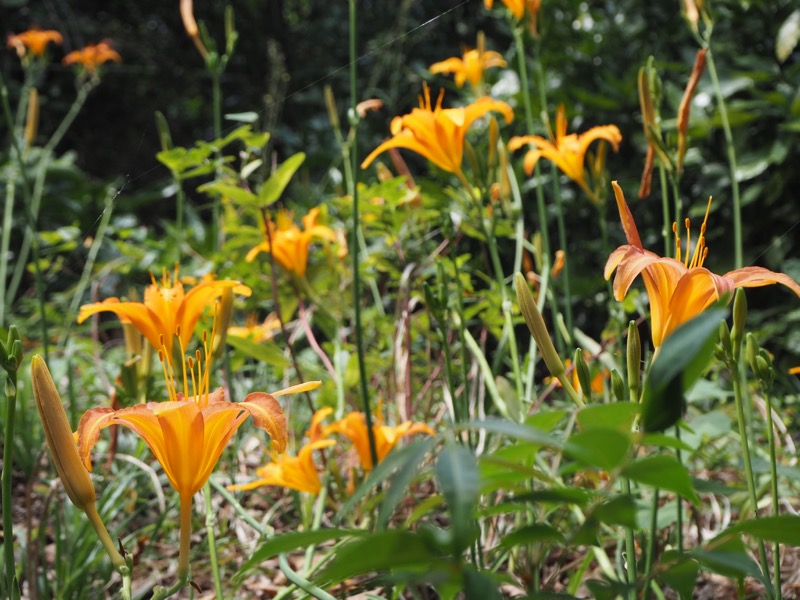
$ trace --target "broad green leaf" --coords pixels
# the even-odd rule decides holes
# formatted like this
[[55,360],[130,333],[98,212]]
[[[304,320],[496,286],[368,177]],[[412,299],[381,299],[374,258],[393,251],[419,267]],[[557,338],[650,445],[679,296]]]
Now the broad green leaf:
[[577,413],[576,418],[579,425],[585,430],[600,428],[609,429],[616,429],[624,433],[628,433],[631,431],[635,418],[639,411],[640,407],[638,404],[627,402],[614,402],[616,403],[590,405],[582,409]]
[[[661,572],[659,576],[665,583],[679,593],[682,598],[691,598],[697,581],[697,576],[699,572],[699,563],[694,559],[688,558],[684,558],[676,564]],[[668,558],[665,553],[661,559],[661,563],[668,563]]]
[[631,439],[629,434],[623,433],[616,429],[592,429],[571,435],[565,444],[563,449],[564,453],[588,466],[611,471],[618,467],[625,461],[629,454],[631,446]]
[[205,193],[213,193],[228,197],[236,203],[245,206],[257,206],[257,197],[250,191],[235,185],[215,181],[199,186],[198,191]]
[[379,571],[387,571],[397,568],[418,566],[428,568],[437,563],[439,558],[419,535],[405,530],[389,530],[374,533],[341,546],[332,554],[333,558],[326,568],[315,578],[315,582],[328,586],[354,576]]
[[629,464],[622,470],[621,475],[637,482],[657,488],[674,492],[680,495],[696,505],[700,504],[700,499],[692,484],[692,480],[687,469],[671,455],[657,455],[643,458]]
[[434,438],[424,438],[420,444],[412,445],[406,460],[400,465],[388,481],[389,487],[385,494],[379,509],[377,521],[379,528],[384,528],[395,509],[403,498],[407,487],[418,472],[420,464],[432,447],[434,442]]
[[292,156],[282,163],[270,177],[263,183],[258,195],[258,199],[262,208],[268,207],[279,199],[281,195],[289,183],[291,179],[306,157],[305,153],[301,152]]
[[498,585],[493,579],[485,574],[470,568],[464,571],[463,578],[464,589],[463,590],[465,600],[503,600],[503,596],[500,592]]
[[562,442],[558,438],[545,432],[537,428],[502,419],[488,419],[481,421],[475,421],[467,424],[463,427],[470,429],[483,429],[489,432],[500,434],[513,438],[538,444],[542,446],[553,448],[560,448]]
[[721,536],[728,532],[742,532],[755,538],[792,546],[800,546],[800,516],[788,515],[777,515],[744,521],[739,523],[723,532]]
[[253,567],[270,558],[282,553],[345,537],[356,537],[366,535],[366,531],[342,529],[322,529],[304,532],[292,532],[273,537],[258,547],[252,555],[240,568],[233,578],[240,577]]
[[679,449],[690,452],[694,449],[683,441],[666,434],[647,434],[641,437],[640,444],[647,446],[653,446]]
[[[738,536],[721,543],[717,541],[719,537],[711,541],[705,546],[711,550],[697,548],[688,553],[698,560],[700,564],[704,567],[724,575],[741,579],[747,576],[753,577],[768,586],[770,585],[765,579],[758,564],[749,556],[747,548]],[[726,536],[725,532],[720,536]]]
[[451,516],[451,525],[454,535],[454,539],[459,551],[464,548],[467,540],[471,538],[474,527],[474,511],[479,495],[480,481],[476,459],[470,450],[463,446],[452,443],[445,447],[439,455],[435,468],[437,481],[448,506]]
[[552,431],[560,422],[570,414],[570,411],[564,410],[551,410],[549,411],[541,411],[527,417],[524,422],[527,425],[548,432]]
[[593,498],[593,492],[579,488],[552,488],[550,489],[540,490],[514,496],[513,501],[518,502],[544,503],[561,504],[575,504],[579,506],[584,506]]
[[612,499],[597,506],[592,512],[592,516],[601,522],[616,525],[633,528],[637,527],[636,515],[637,507],[634,498],[628,495],[623,495]]
[[268,342],[257,343],[249,339],[230,335],[226,338],[228,344],[237,350],[254,359],[277,368],[284,368],[289,365],[289,360],[283,355],[283,351],[275,344]]
[[551,525],[543,523],[534,524],[523,526],[503,536],[499,544],[500,547],[507,548],[541,542],[555,542],[560,544],[564,542],[564,538],[563,534]]
[[667,337],[653,363],[646,381],[642,409],[642,427],[645,432],[662,431],[678,422],[683,414],[685,406],[685,393],[694,382],[699,378],[712,356],[717,339],[720,321],[725,318],[727,310],[723,308],[711,308],[679,327]]
[[418,446],[422,445],[426,447],[434,443],[434,438],[424,438],[415,440],[403,448],[390,452],[370,473],[362,483],[341,507],[332,520],[337,523],[347,516],[351,515],[359,501],[363,498],[376,486],[383,483],[395,469],[402,467],[408,459],[413,459],[416,455]]

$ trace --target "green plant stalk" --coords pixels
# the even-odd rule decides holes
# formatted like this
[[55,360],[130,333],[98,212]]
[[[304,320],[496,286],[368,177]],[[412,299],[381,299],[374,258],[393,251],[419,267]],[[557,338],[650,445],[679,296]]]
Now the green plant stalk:
[[15,196],[15,179],[12,172],[7,181],[5,202],[3,215],[2,232],[2,240],[0,243],[0,329],[4,326],[5,320],[6,300],[6,286],[8,266],[8,257],[12,224],[12,218]]
[[658,519],[659,501],[659,488],[654,488],[651,509],[651,517],[647,551],[645,562],[644,580],[646,583],[643,596],[645,600],[650,597],[651,581],[653,573],[653,565],[655,557],[657,544],[656,543],[656,536]]
[[203,488],[203,492],[206,514],[206,518],[205,522],[208,542],[209,555],[214,584],[217,600],[223,600],[224,598],[221,581],[218,557],[217,553],[215,533],[216,517],[212,506],[210,485],[207,481]]
[[16,406],[17,386],[17,375],[15,370],[7,372],[7,379],[5,384],[6,400],[5,429],[4,436],[2,480],[2,505],[3,513],[2,517],[4,536],[4,558],[6,573],[6,590],[10,597],[12,596],[16,579],[16,571],[14,553],[14,544],[12,512],[12,474],[13,452],[14,429]]
[[336,600],[335,598],[323,590],[315,586],[292,569],[284,552],[279,555],[279,567],[288,580],[311,596],[320,600]]
[[[466,325],[465,321],[464,296],[461,280],[459,277],[459,270],[455,256],[451,253],[451,261],[453,265],[456,276],[455,281],[457,292],[457,300],[456,313],[458,317],[456,324],[459,336],[461,361],[462,389],[462,393],[460,401],[462,413],[469,418],[469,401],[470,393],[468,349],[465,335]],[[467,430],[467,437],[470,449],[475,449],[475,444],[472,430]]]
[[[681,496],[677,495],[676,499],[677,505],[677,519],[676,528],[678,552],[683,553],[684,549],[683,538],[683,501]],[[678,462],[682,465],[682,453],[680,448],[676,448],[676,457]],[[680,425],[675,425],[675,435],[677,440],[680,441]]]
[[[573,327],[573,320],[571,300],[570,269],[571,256],[567,250],[567,242],[566,231],[561,194],[556,170],[553,166],[553,188],[555,200],[557,223],[559,238],[559,243],[565,254],[565,258],[561,278],[563,283],[565,322],[568,334],[571,342],[574,336]],[[602,229],[605,229],[605,219],[601,217],[600,221]]]
[[361,317],[359,247],[358,233],[360,224],[359,213],[358,184],[358,140],[357,121],[358,115],[356,108],[358,100],[357,81],[357,58],[356,47],[357,7],[356,0],[349,0],[349,53],[350,67],[349,72],[350,86],[352,142],[350,147],[351,159],[351,174],[353,185],[352,261],[353,272],[354,324],[359,373],[360,393],[363,405],[368,436],[371,459],[373,466],[378,464],[377,450],[373,427],[373,422],[369,400],[366,364],[365,358]]
[[463,186],[473,200],[479,212],[482,231],[488,244],[490,257],[495,275],[501,293],[501,306],[505,321],[503,334],[508,340],[516,392],[519,398],[522,398],[524,392],[518,350],[514,333],[512,314],[512,303],[508,297],[504,275],[494,234],[494,220],[490,229],[483,215],[483,207],[481,199],[462,171],[458,171],[456,175]]
[[[327,498],[329,472],[326,472],[324,481],[320,492],[314,504],[314,511],[310,529],[315,531],[320,528]],[[311,545],[306,550],[304,564],[303,575],[306,576],[310,573],[314,565],[313,557],[316,546]]]
[[[104,210],[84,266],[81,277],[77,286],[70,305],[68,314],[72,315],[76,313],[82,300],[84,292],[92,275],[93,268],[100,249],[104,240],[105,236],[113,211],[115,194],[107,194]],[[63,351],[74,321],[70,320],[59,341],[59,345]]]
[[183,189],[182,183],[176,174],[172,174],[177,186],[176,199],[176,225],[178,232],[176,243],[176,252],[177,254],[176,261],[179,265],[182,255],[182,248],[184,241],[184,213],[185,193]]
[[[528,404],[532,404],[535,387],[534,381],[537,358],[536,357],[538,348],[534,337],[532,335],[530,339],[528,355],[528,369],[526,375],[525,399]],[[543,311],[549,288],[550,272],[550,268],[549,264],[543,264],[539,284],[539,294],[537,302],[537,308],[540,313]]]
[[180,543],[178,569],[177,571],[178,579],[169,589],[162,586],[156,586],[153,590],[153,594],[150,600],[165,600],[179,591],[185,586],[189,580],[190,571],[189,556],[190,550],[192,506],[192,496],[186,497],[180,496]]
[[[679,188],[679,183],[674,175],[670,175],[669,179],[671,183],[673,198],[674,210],[675,218],[674,222],[679,229],[684,224],[681,222],[682,208],[682,201]],[[689,253],[689,247],[685,252]]]
[[743,249],[740,194],[736,171],[737,165],[734,142],[726,105],[722,92],[709,39],[706,42],[706,62],[719,107],[720,117],[724,135],[731,182],[733,205],[735,268],[739,270],[743,265]]
[[[221,83],[220,83],[222,68],[217,65],[209,65],[209,69],[212,81],[212,102],[214,134],[216,140],[221,137],[222,127],[221,122],[222,118],[221,109],[222,102],[221,95]],[[212,207],[212,225],[213,247],[215,251],[219,251],[221,242],[220,220],[221,216],[221,203],[219,194],[215,194]],[[218,164],[217,173],[218,177],[221,173],[220,168]],[[218,151],[218,158],[221,158],[221,151]]]
[[[628,567],[625,570],[627,583],[633,586],[637,580],[638,574],[634,529],[628,525],[625,529],[626,562]],[[622,478],[622,486],[625,493],[631,497],[631,486],[629,478]],[[636,600],[636,591],[633,587],[629,590],[628,595],[631,600]]]
[[[22,186],[24,198],[24,210],[27,222],[26,237],[30,235],[33,239],[32,232],[36,230],[35,220],[31,208],[31,193],[28,183],[27,172],[23,155],[19,145],[17,137],[13,135],[13,123],[8,96],[8,92],[2,72],[0,70],[0,101],[2,105],[3,115],[9,129],[12,133],[11,142],[22,178]],[[41,275],[38,257],[38,243],[34,238],[33,241],[35,282],[40,311],[40,323],[44,355],[46,361],[49,353],[49,345],[47,339],[47,326],[45,316],[45,308],[44,287]],[[8,305],[15,294],[9,291],[6,300]],[[15,267],[15,275],[20,263],[19,260]]]
[[671,242],[671,229],[670,212],[666,170],[659,162],[659,176],[661,188],[662,205],[663,225],[664,255],[666,257],[670,256],[674,253],[674,248]]
[[[767,413],[767,434],[770,459],[770,476],[772,508],[772,512],[773,516],[779,516],[779,511],[778,501],[779,497],[778,493],[776,448],[775,444],[772,413],[772,406],[770,390],[766,389],[764,391]],[[780,559],[780,545],[776,541],[773,545],[773,575],[774,579],[775,595],[778,600],[782,599],[781,584]]]
[[[742,449],[746,480],[753,518],[759,518],[758,510],[755,480],[752,468],[745,418],[742,385],[742,376],[738,361],[734,361],[731,367],[733,378],[733,387],[739,432]],[[763,540],[759,539],[758,544],[761,570],[767,580],[769,578],[769,573],[765,547]],[[768,597],[772,598],[771,590],[767,590]]]

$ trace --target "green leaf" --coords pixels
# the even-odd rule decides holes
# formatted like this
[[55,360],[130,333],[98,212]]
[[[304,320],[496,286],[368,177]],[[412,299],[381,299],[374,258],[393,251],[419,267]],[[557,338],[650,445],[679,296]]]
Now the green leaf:
[[407,454],[407,458],[397,469],[388,481],[389,487],[385,494],[378,513],[377,523],[379,529],[385,528],[388,521],[397,506],[403,498],[406,489],[418,471],[421,462],[432,448],[435,438],[424,438],[420,444],[413,445]]
[[[697,581],[697,576],[699,572],[699,564],[695,559],[687,558],[661,572],[659,576],[666,584],[678,592],[679,596],[685,598],[691,598]],[[668,563],[666,552],[661,559],[662,563]]]
[[479,497],[480,483],[476,459],[470,450],[463,446],[452,443],[445,447],[439,456],[435,466],[436,477],[443,495],[450,511],[455,544],[459,552],[466,546],[467,540],[471,539],[474,528],[474,510]]
[[657,488],[674,492],[680,495],[696,505],[700,504],[700,499],[692,484],[692,480],[687,469],[673,456],[665,455],[657,455],[640,459],[628,465],[622,470],[621,475],[637,482]]
[[485,574],[472,569],[466,569],[463,576],[464,594],[465,600],[503,600],[503,595],[501,594],[497,584],[493,579]]
[[537,428],[502,419],[487,419],[485,420],[472,422],[465,425],[464,427],[470,429],[481,429],[513,438],[538,444],[542,446],[553,448],[560,448],[562,442],[557,438]]
[[711,308],[677,328],[663,343],[647,377],[642,407],[642,427],[645,432],[661,431],[675,424],[682,417],[685,406],[685,393],[689,388],[701,375],[712,356],[717,339],[719,324],[728,312],[725,308]]
[[243,576],[248,570],[268,559],[282,553],[348,536],[355,537],[366,535],[365,531],[342,529],[321,529],[304,532],[293,532],[273,537],[258,547],[249,559],[242,565],[234,576],[235,579]]
[[723,532],[721,536],[728,532],[742,532],[755,538],[792,546],[800,546],[800,516],[788,515],[778,515],[749,520],[739,523]]
[[561,504],[575,504],[579,506],[584,506],[592,499],[593,495],[590,491],[578,488],[553,488],[549,489],[539,490],[523,494],[519,494],[513,497],[513,501],[518,502],[544,503]]
[[564,538],[563,534],[551,525],[544,523],[538,523],[524,526],[504,535],[499,544],[500,547],[507,548],[541,542],[555,542],[560,544],[564,542]]
[[418,451],[417,448],[421,445],[427,448],[434,443],[434,438],[423,438],[414,441],[401,449],[390,452],[370,473],[352,495],[341,507],[334,517],[333,522],[340,522],[344,517],[352,514],[357,503],[371,490],[378,485],[384,482],[395,469],[402,468],[406,461],[415,456]]
[[256,196],[250,191],[235,185],[214,181],[202,185],[197,188],[198,192],[209,193],[214,193],[219,195],[228,197],[236,203],[245,206],[253,207],[258,205]]
[[250,339],[229,335],[226,338],[228,344],[237,350],[254,359],[277,368],[284,368],[289,365],[289,360],[283,355],[283,351],[276,345],[270,342],[256,343]]
[[637,528],[636,514],[637,508],[635,500],[630,495],[623,495],[614,498],[597,506],[592,512],[592,516],[601,522],[633,528]]
[[305,153],[301,152],[292,156],[282,163],[266,182],[265,181],[259,191],[258,198],[260,204],[262,208],[269,206],[278,200],[285,189],[288,185],[291,179],[306,157]]
[[612,471],[622,464],[628,456],[631,446],[631,440],[630,436],[616,429],[592,429],[571,435],[564,445],[564,453],[590,467],[596,467],[608,471]]
[[679,449],[690,452],[694,449],[683,441],[669,435],[663,434],[646,434],[641,438],[640,443],[646,446],[653,446]]
[[640,405],[628,402],[614,402],[616,403],[590,405],[580,410],[576,416],[577,421],[581,428],[585,430],[600,428],[609,429],[616,429],[625,433],[630,432],[637,414],[639,413]]
[[387,571],[401,567],[423,566],[429,568],[440,559],[419,535],[405,530],[389,530],[381,532],[377,532],[353,541],[339,547],[328,565],[315,579],[325,587],[354,576],[377,571]]
[[[742,579],[746,576],[750,576],[769,586],[763,575],[759,566],[749,555],[746,547],[740,538],[736,537],[720,544],[717,540],[719,537],[711,541],[706,545],[713,550],[695,549],[690,552],[691,556],[697,559],[702,566],[726,576]],[[726,532],[720,535],[725,536]]]

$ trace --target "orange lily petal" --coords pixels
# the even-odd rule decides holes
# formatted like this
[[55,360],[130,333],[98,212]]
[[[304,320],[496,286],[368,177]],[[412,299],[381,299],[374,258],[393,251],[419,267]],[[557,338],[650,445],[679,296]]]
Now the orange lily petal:
[[288,443],[288,435],[286,425],[286,418],[280,405],[272,395],[262,392],[254,392],[247,395],[244,401],[235,405],[247,410],[252,417],[255,425],[264,430],[269,434],[276,451],[280,453],[284,452]]

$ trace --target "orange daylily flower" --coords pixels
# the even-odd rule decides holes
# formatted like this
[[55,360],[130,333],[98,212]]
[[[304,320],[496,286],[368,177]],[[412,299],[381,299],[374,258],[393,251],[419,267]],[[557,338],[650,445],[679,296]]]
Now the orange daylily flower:
[[268,485],[276,485],[312,494],[317,494],[321,491],[322,487],[316,467],[313,461],[313,451],[335,445],[335,440],[318,440],[302,447],[296,457],[285,454],[273,458],[273,462],[268,463],[256,470],[259,479],[243,484],[228,486],[230,491],[240,491],[249,490]]
[[335,411],[330,405],[317,410],[312,416],[311,423],[308,430],[306,431],[306,435],[311,443],[315,442],[322,439],[326,436],[322,422]]
[[540,158],[545,158],[553,162],[566,175],[577,183],[587,194],[592,201],[597,201],[596,195],[588,186],[584,166],[586,153],[590,145],[597,140],[607,140],[616,152],[622,139],[619,129],[614,125],[596,126],[581,134],[574,133],[567,135],[567,122],[564,105],[560,105],[557,111],[555,135],[551,140],[535,135],[518,136],[511,138],[508,144],[509,150],[515,151],[525,145],[530,144],[536,146],[527,152],[524,159],[524,168],[528,176],[532,173],[536,164]]
[[[188,574],[188,550],[191,527],[191,498],[206,483],[228,441],[248,417],[252,416],[255,425],[268,433],[277,452],[284,452],[288,437],[285,415],[275,397],[313,389],[322,384],[318,381],[305,383],[273,393],[256,392],[248,394],[242,402],[232,402],[226,399],[222,388],[210,393],[209,373],[212,357],[208,342],[204,341],[204,369],[200,363],[201,353],[197,352],[197,363],[190,356],[182,367],[184,393],[177,392],[175,371],[165,358],[163,346],[159,352],[165,376],[169,398],[168,402],[151,402],[117,410],[105,407],[90,409],[81,418],[76,435],[80,457],[87,469],[92,470],[90,452],[99,439],[101,430],[112,425],[121,425],[137,433],[147,444],[162,467],[170,483],[180,496],[181,514],[181,543],[178,573],[182,579]],[[193,395],[189,395],[189,372]]]
[[270,313],[265,319],[263,323],[257,323],[254,316],[251,315],[244,326],[229,326],[226,333],[230,336],[244,338],[248,339],[256,343],[271,340],[275,332],[281,330],[281,325],[276,313]]
[[[503,3],[510,11],[517,20],[522,20],[525,15],[526,7],[529,14],[529,28],[532,34],[537,35],[537,21],[538,13],[541,7],[541,0],[502,0]],[[484,0],[484,4],[487,9],[491,9],[494,4],[494,0]]]
[[67,65],[77,63],[83,65],[87,72],[91,74],[95,74],[98,66],[110,61],[121,63],[121,56],[113,49],[107,41],[102,41],[95,45],[87,45],[82,49],[71,52],[64,57],[63,63]]
[[292,213],[284,210],[280,211],[276,218],[276,224],[268,219],[269,234],[264,241],[250,250],[246,256],[246,262],[252,262],[260,252],[272,252],[275,259],[284,269],[301,277],[305,276],[308,260],[308,249],[314,237],[334,242],[340,241],[335,232],[327,226],[317,224],[317,218],[319,214],[319,208],[312,208],[302,219],[303,231],[292,221]]
[[15,49],[19,57],[23,58],[28,51],[34,56],[41,56],[45,53],[46,48],[49,43],[62,44],[63,38],[59,32],[54,30],[42,30],[34,28],[19,34],[9,34],[7,38],[7,47]]
[[[371,456],[368,432],[364,412],[351,412],[343,418],[324,428],[322,433],[326,437],[334,433],[340,433],[349,438],[356,448],[362,468],[369,473],[373,467]],[[383,424],[383,418],[379,407],[373,425],[373,432],[375,440],[377,458],[378,462],[382,461],[390,451],[397,443],[401,437],[422,433],[430,435],[436,434],[427,424],[407,421],[397,426],[388,426]]]
[[424,96],[420,98],[420,106],[407,115],[395,117],[391,123],[392,138],[379,145],[362,163],[362,168],[368,167],[380,153],[393,148],[405,148],[418,153],[444,170],[454,174],[460,174],[461,170],[466,132],[476,120],[491,111],[501,112],[507,123],[513,121],[513,110],[507,103],[483,97],[465,107],[442,109],[443,90],[440,94],[435,106],[431,103],[429,88],[425,85]]
[[251,292],[249,287],[233,280],[214,280],[208,277],[185,293],[183,283],[178,281],[178,267],[176,266],[173,280],[164,269],[160,286],[152,275],[152,283],[144,292],[144,303],[136,302],[122,302],[117,298],[108,298],[102,302],[84,305],[80,309],[77,322],[81,323],[92,315],[101,312],[113,312],[125,323],[130,323],[146,337],[154,349],[159,350],[163,344],[166,348],[165,354],[170,360],[173,354],[173,337],[177,333],[183,348],[187,347],[198,321],[206,307],[222,296],[226,289],[231,289],[235,293],[249,296]]
[[[694,251],[690,256],[690,239],[687,240],[686,257],[681,259],[681,241],[677,232],[677,224],[672,225],[676,238],[676,258],[662,257],[643,248],[636,226],[621,189],[616,182],[612,182],[621,219],[628,243],[618,248],[611,253],[605,266],[604,278],[608,279],[616,268],[616,274],[613,284],[614,296],[619,301],[623,300],[636,277],[642,275],[649,299],[651,312],[651,329],[654,348],[658,349],[669,334],[683,323],[695,317],[722,297],[739,287],[759,287],[779,283],[787,287],[800,297],[800,285],[786,274],[773,272],[765,268],[752,266],[734,270],[720,276],[713,273],[703,266],[708,250],[705,239],[705,233],[711,204],[710,200]],[[689,219],[685,219],[687,238],[690,238]]]
[[449,73],[455,73],[455,82],[458,87],[462,87],[467,80],[473,87],[479,86],[483,79],[483,72],[490,68],[507,66],[506,62],[499,53],[492,51],[485,51],[480,47],[476,49],[466,50],[460,58],[454,57],[432,64],[429,68],[430,73],[434,74]]

